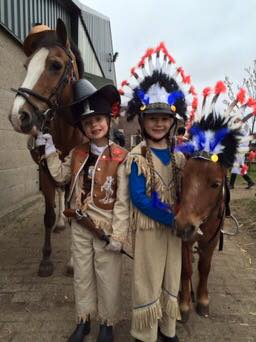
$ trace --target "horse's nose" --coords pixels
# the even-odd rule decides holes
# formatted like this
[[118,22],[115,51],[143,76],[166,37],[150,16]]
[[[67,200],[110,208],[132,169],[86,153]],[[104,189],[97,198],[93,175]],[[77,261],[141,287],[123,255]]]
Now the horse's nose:
[[187,225],[181,229],[177,229],[177,236],[181,238],[183,241],[187,241],[191,239],[195,232],[196,227],[194,225],[190,224],[191,225]]
[[31,130],[33,125],[32,124],[32,119],[30,113],[24,110],[23,110],[19,113],[20,115],[20,120],[21,124],[20,127],[23,133],[29,133]]

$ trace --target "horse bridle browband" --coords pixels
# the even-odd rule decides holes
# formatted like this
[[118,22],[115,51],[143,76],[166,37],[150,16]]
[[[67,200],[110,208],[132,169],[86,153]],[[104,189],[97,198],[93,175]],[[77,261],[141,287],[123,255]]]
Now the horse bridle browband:
[[[69,50],[58,44],[55,44],[63,49],[69,58],[65,66],[65,68],[56,87],[49,97],[43,96],[30,89],[21,87],[17,89],[11,88],[11,90],[15,92],[17,96],[22,96],[33,108],[37,114],[42,116],[45,118],[50,112],[52,113],[60,109],[68,106],[59,106],[58,100],[59,96],[62,92],[65,86],[69,81],[69,76],[73,69],[73,74],[70,80],[76,80],[75,75],[73,68],[73,59],[71,54]],[[41,111],[35,103],[31,100],[29,96],[32,96],[45,103],[49,106],[45,111]],[[53,97],[55,97],[55,101],[51,101]]]

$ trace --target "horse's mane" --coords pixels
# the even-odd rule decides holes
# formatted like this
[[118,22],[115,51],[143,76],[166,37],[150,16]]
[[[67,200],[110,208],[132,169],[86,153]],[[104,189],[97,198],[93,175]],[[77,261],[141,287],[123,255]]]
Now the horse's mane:
[[[55,32],[50,32],[45,35],[36,43],[37,47],[37,48],[42,47],[52,47],[56,45],[60,45],[60,42],[57,37]],[[72,51],[75,56],[78,69],[79,77],[82,78],[84,77],[84,63],[82,59],[80,51],[76,45],[72,40],[69,40],[70,44],[70,47]]]
[[81,53],[77,46],[76,45],[73,41],[70,41],[71,50],[75,56],[78,69],[79,77],[82,78],[84,77],[84,63],[82,58]]
[[226,118],[219,114],[220,113],[212,112],[209,114],[204,116],[193,124],[191,128],[189,129],[190,139],[189,141],[177,146],[175,151],[180,151],[184,153],[194,155],[192,154],[199,153],[204,151],[213,154],[218,154],[219,161],[224,167],[228,168],[232,166],[235,160],[238,151],[239,143],[241,137],[241,133],[239,129],[233,128],[230,122],[231,118]]

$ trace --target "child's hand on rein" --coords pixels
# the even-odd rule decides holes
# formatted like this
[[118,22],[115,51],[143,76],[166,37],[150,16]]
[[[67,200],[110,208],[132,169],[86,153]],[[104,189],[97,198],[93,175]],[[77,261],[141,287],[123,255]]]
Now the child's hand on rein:
[[40,132],[37,136],[36,141],[36,143],[35,141],[37,147],[41,146],[45,146],[45,155],[47,156],[54,152],[56,152],[56,149],[53,142],[52,137],[49,133],[44,134]]

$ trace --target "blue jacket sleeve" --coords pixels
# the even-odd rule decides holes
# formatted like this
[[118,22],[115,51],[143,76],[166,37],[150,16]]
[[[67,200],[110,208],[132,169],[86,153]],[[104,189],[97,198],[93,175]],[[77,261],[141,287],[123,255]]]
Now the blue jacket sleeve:
[[173,224],[174,217],[173,213],[169,210],[160,209],[153,206],[153,200],[147,196],[146,191],[146,180],[144,175],[138,175],[138,169],[137,164],[133,161],[131,168],[131,172],[129,178],[129,187],[131,200],[134,206],[139,210],[145,215],[156,221],[169,226]]

